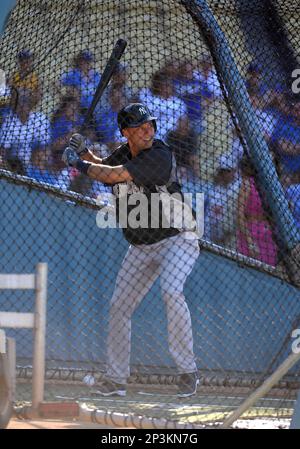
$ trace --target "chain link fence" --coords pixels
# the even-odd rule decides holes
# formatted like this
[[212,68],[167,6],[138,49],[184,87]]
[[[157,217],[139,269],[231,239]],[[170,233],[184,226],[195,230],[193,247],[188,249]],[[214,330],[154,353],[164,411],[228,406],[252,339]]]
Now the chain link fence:
[[[192,425],[218,425],[281,364],[290,352],[300,321],[298,269],[300,157],[298,139],[300,128],[297,76],[298,37],[297,26],[298,11],[293,1],[206,1],[219,27],[220,35],[202,8],[202,1],[71,1],[32,1],[18,2],[10,17],[1,40],[1,67],[6,77],[6,86],[2,82],[0,110],[1,273],[33,273],[38,262],[48,262],[48,286],[46,372],[45,400],[85,399],[91,406],[110,412],[115,411]],[[156,121],[156,137],[168,144],[176,164],[176,182],[197,207],[197,194],[204,193],[203,215],[204,231],[199,237],[200,257],[192,264],[193,253],[186,259],[186,240],[178,244],[181,233],[147,242],[143,251],[158,258],[162,242],[175,242],[166,252],[160,278],[147,290],[153,272],[143,266],[144,260],[131,258],[125,272],[123,261],[129,246],[120,228],[99,228],[99,212],[113,204],[114,181],[105,183],[64,164],[61,158],[72,134],[79,131],[114,44],[120,37],[128,41],[127,49],[85,132],[86,145],[101,159],[113,160],[111,156],[127,137],[121,135],[117,121],[118,111],[128,104],[140,102],[148,106]],[[126,397],[102,398],[94,394],[101,386],[111,362],[106,346],[112,331],[122,349],[124,306],[119,308],[119,329],[110,330],[111,302],[116,285],[128,293],[124,300],[146,293],[140,304],[132,310],[130,372]],[[290,418],[299,386],[299,363],[271,391],[242,416],[250,418]],[[31,401],[32,337],[27,330],[6,330],[17,341],[17,402]],[[193,350],[199,382],[196,396],[178,398],[178,380],[183,373],[193,371],[191,363],[184,360],[186,347],[192,343],[189,323],[182,324],[190,315],[193,338]],[[33,311],[32,293],[4,291],[0,296],[0,311]],[[189,263],[191,271],[184,285],[185,309],[178,306],[177,283],[183,286],[182,273],[187,276]],[[149,175],[157,180],[165,168],[161,161]],[[227,42],[236,68],[221,48]],[[239,89],[241,79],[246,93]],[[138,274],[144,272],[144,285]],[[134,181],[142,176],[135,172]]]

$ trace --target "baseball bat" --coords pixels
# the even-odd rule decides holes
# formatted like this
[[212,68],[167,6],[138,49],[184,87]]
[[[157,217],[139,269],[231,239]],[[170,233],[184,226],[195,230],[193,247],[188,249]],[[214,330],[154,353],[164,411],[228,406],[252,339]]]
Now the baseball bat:
[[106,65],[95,93],[91,104],[88,109],[83,123],[80,129],[80,133],[82,133],[88,125],[97,104],[102,96],[104,91],[108,84],[118,64],[121,57],[125,50],[127,43],[125,39],[119,39],[116,43],[113,49],[108,61]]

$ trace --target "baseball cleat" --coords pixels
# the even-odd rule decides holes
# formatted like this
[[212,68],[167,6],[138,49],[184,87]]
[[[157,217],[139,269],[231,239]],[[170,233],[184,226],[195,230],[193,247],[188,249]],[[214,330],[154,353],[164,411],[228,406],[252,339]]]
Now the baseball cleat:
[[197,377],[197,373],[195,372],[193,373],[186,373],[179,376],[178,389],[177,397],[182,397],[182,398],[191,396],[197,393],[197,386],[199,382],[199,380]]
[[100,395],[105,397],[110,396],[119,396],[123,397],[126,396],[126,386],[123,384],[119,384],[109,380],[105,380],[95,392],[94,395]]

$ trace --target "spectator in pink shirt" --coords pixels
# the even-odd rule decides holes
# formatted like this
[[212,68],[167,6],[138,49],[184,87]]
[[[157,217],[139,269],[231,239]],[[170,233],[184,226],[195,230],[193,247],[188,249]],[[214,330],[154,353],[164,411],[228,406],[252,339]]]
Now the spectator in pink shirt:
[[244,255],[261,261],[269,265],[275,266],[277,261],[277,248],[273,238],[271,226],[265,211],[264,211],[260,195],[255,184],[254,171],[250,162],[245,156],[241,163],[242,181],[238,201],[238,218],[237,247],[239,252]]

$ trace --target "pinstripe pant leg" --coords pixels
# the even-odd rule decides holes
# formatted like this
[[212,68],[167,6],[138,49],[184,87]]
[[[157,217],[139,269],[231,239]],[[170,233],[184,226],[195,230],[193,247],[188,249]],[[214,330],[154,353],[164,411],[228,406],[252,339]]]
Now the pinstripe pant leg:
[[188,373],[196,371],[196,366],[193,348],[193,343],[192,326],[190,312],[186,302],[183,290],[185,282],[191,272],[199,254],[198,240],[185,240],[181,234],[169,240],[168,245],[164,253],[161,268],[161,283],[162,295],[167,308],[168,330],[168,339],[170,352],[175,362],[180,373]]
[[110,309],[110,317],[108,339],[108,360],[107,377],[112,380],[118,383],[126,383],[130,373],[131,328],[131,319],[133,313],[152,286],[159,274],[159,268],[157,263],[153,259],[153,254],[150,250],[146,251],[138,247],[130,246],[124,259],[120,270],[117,277],[115,289],[111,302]]

